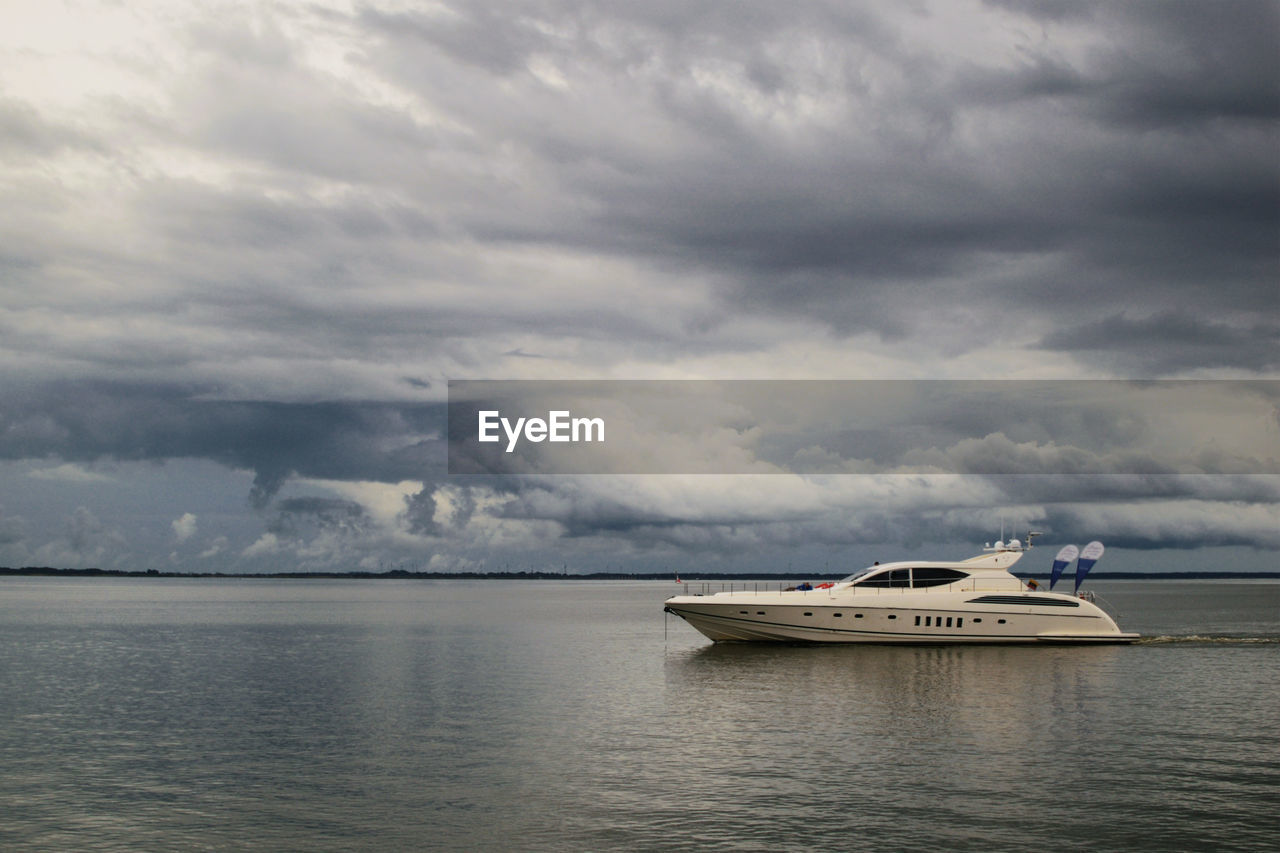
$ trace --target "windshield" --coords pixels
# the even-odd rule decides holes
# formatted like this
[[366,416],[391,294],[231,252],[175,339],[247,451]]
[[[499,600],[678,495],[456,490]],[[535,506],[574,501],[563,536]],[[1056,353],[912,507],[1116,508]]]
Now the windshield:
[[866,576],[872,572],[880,569],[881,567],[877,564],[862,569],[842,579],[840,582],[845,583],[853,582]]

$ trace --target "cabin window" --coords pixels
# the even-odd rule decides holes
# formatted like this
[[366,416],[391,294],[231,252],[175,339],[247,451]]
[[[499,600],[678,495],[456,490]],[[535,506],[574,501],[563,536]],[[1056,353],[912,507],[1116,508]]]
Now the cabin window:
[[916,567],[907,569],[894,569],[881,571],[857,582],[859,586],[887,588],[906,588],[910,587],[921,588],[949,584],[968,577],[967,572],[939,567]]
[[912,569],[912,586],[918,588],[949,584],[961,579],[968,577],[967,573],[958,570],[935,567],[917,567]]
[[807,616],[813,616],[813,613],[811,612],[805,612],[804,615]]
[[999,619],[998,622],[998,624],[1006,624],[1006,620],[1004,619]]
[[833,612],[833,617],[837,618],[841,618],[842,617],[842,613],[838,612],[834,613]]
[[983,622],[982,621],[981,617],[976,617],[972,620],[975,624]]
[[853,617],[859,619],[863,618],[863,614],[859,613],[858,613]]
[[896,620],[897,616],[896,614],[889,614],[887,618],[891,620]]
[[915,620],[914,624],[918,627],[921,623],[921,617],[917,615],[915,618]]
[[947,617],[946,620],[946,627],[952,627],[953,618],[951,617]]
[[956,623],[956,627],[958,628],[963,626],[963,617],[957,617]]
[[765,615],[765,611],[756,611],[757,615]]

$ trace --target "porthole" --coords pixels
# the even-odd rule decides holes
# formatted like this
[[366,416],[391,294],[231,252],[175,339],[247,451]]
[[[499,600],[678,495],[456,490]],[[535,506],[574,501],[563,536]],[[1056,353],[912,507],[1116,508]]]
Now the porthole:
[[807,616],[813,616],[813,613],[811,612],[805,612],[804,615]]
[[975,624],[977,623],[981,623],[982,621],[981,617],[977,617],[972,620]]
[[863,614],[859,613],[855,614],[854,618],[863,618]]
[[998,624],[1006,624],[1006,620],[1004,619],[999,619],[998,622]]
[[765,615],[765,611],[757,611],[757,615]]
[[887,618],[891,620],[896,620],[897,616],[896,614],[889,614]]
[[833,617],[838,618],[842,617],[842,613],[838,612],[834,613],[833,612]]
[[750,612],[745,610],[740,610],[739,613],[743,615],[746,615]]

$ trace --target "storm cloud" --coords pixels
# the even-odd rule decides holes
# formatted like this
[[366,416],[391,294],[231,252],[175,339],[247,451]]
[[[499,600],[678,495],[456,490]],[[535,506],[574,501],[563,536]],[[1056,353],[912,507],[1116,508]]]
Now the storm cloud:
[[[1049,420],[1042,402],[926,407],[912,427],[891,433],[850,424],[814,435],[740,429],[728,450],[772,478],[517,478],[453,480],[445,468],[445,390],[450,379],[1274,379],[1280,350],[1280,9],[1275,3],[759,2],[630,3],[533,0],[497,7],[474,2],[402,3],[56,4],[13,4],[0,56],[0,559],[226,567],[547,564],[702,560],[717,553],[814,560],[855,543],[971,542],[1005,514],[1076,536],[1114,534],[1136,551],[1203,546],[1250,549],[1254,566],[1275,562],[1275,410],[1250,408],[1198,427],[1218,444],[1180,455],[1136,441],[1162,422],[1073,410]],[[663,443],[652,431],[653,451],[715,461],[710,442]],[[148,499],[156,470],[200,472]],[[236,489],[237,505],[196,506]],[[137,494],[126,513],[111,492]]]
[[0,460],[53,456],[61,460],[92,462],[104,459],[159,461],[172,458],[203,458],[255,473],[250,500],[256,508],[264,508],[290,476],[345,480],[371,479],[391,482],[438,473],[443,466],[443,406],[356,402],[301,403],[206,400],[186,389],[87,383],[48,384],[35,389],[10,389],[0,407]]

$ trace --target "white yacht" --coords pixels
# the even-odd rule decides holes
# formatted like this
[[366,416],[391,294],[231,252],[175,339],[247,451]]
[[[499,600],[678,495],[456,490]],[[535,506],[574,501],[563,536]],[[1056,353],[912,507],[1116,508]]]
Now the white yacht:
[[1017,538],[988,547],[983,554],[960,562],[907,561],[873,565],[836,582],[770,591],[730,591],[704,595],[679,594],[665,601],[665,610],[680,617],[713,641],[747,641],[843,643],[1130,643],[1140,635],[1123,632],[1089,593],[1070,595],[1039,590],[1034,581],[1024,582],[1007,571],[1026,551]]

